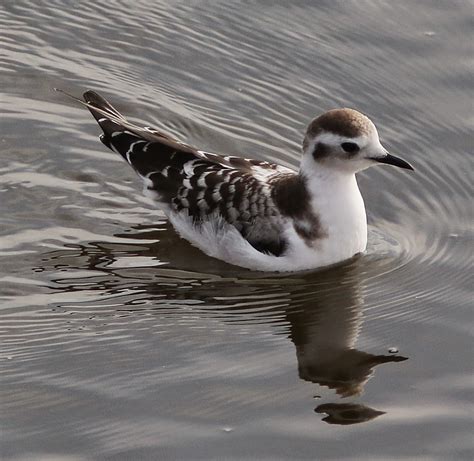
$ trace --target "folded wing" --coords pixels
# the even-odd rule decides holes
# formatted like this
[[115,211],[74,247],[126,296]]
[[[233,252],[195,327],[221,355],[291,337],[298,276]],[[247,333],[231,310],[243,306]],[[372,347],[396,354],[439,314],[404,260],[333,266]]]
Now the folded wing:
[[100,139],[105,145],[122,156],[144,180],[146,190],[166,212],[183,212],[191,216],[197,225],[202,221],[220,216],[228,223],[236,227],[242,235],[259,251],[280,255],[284,250],[286,244],[282,237],[283,217],[274,201],[272,185],[277,183],[279,178],[286,178],[297,173],[284,167],[266,162],[207,153],[189,146],[158,130],[145,127],[139,127],[127,121],[117,110],[98,94],[88,90],[84,95],[85,103],[104,132]]

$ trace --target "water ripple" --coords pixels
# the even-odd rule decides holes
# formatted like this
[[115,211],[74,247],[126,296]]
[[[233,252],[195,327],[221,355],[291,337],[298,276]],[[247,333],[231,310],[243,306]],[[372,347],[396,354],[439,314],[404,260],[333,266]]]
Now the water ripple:
[[[267,436],[273,441],[251,457],[276,459],[298,440],[308,453],[344,457],[347,453],[333,444],[334,428],[305,419],[326,412],[325,422],[356,422],[379,428],[383,451],[370,447],[374,457],[399,457],[401,445],[412,458],[420,453],[404,442],[420,432],[450,448],[468,425],[457,407],[465,403],[464,388],[444,390],[442,410],[435,389],[449,389],[450,376],[464,376],[469,351],[472,188],[472,170],[470,41],[465,39],[473,23],[464,3],[416,5],[412,2],[183,2],[179,1],[83,2],[75,10],[60,0],[39,6],[27,0],[0,5],[2,116],[0,183],[2,210],[0,232],[2,372],[10,389],[3,393],[7,444],[28,437],[29,446],[58,446],[51,434],[66,434],[72,455],[145,457],[163,440],[183,450],[183,459],[210,457],[199,450],[199,439],[216,440],[228,447],[261,447]],[[416,165],[412,176],[389,168],[372,169],[359,177],[369,216],[369,244],[367,254],[328,270],[286,275],[253,273],[208,258],[178,237],[157,210],[141,195],[139,182],[115,154],[105,151],[97,140],[97,128],[87,112],[51,90],[57,86],[79,95],[86,87],[102,91],[131,119],[163,129],[204,149],[276,161],[297,169],[304,129],[310,119],[325,110],[340,106],[356,107],[376,120],[384,146]],[[342,447],[362,445],[355,432],[338,432]],[[338,398],[366,397],[367,401],[341,404]],[[414,419],[421,401],[426,412]],[[446,447],[436,456],[453,457]],[[399,354],[386,353],[394,345],[401,349]],[[412,431],[415,419],[425,422]],[[231,456],[222,447],[219,458]],[[440,411],[448,423],[435,419]],[[423,387],[428,375],[434,384]],[[315,405],[314,394],[325,400]],[[134,445],[145,451],[126,451]]]

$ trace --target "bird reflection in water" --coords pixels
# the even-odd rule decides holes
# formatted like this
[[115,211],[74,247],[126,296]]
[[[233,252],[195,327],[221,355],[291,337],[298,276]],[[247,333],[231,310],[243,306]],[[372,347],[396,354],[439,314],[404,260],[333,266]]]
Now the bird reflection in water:
[[[158,229],[141,226],[137,231],[123,236],[125,245],[94,242],[68,250],[61,250],[50,254],[50,261],[65,263],[71,269],[99,271],[94,289],[117,290],[117,280],[133,281],[136,295],[128,301],[124,301],[124,310],[134,311],[142,298],[149,307],[167,300],[192,299],[200,302],[196,307],[196,315],[204,311],[207,316],[214,314],[222,321],[234,321],[236,315],[242,321],[255,319],[251,315],[267,293],[274,304],[266,304],[265,310],[259,310],[259,319],[273,326],[275,318],[286,319],[288,336],[295,346],[299,377],[303,380],[331,389],[342,398],[357,397],[363,393],[365,385],[378,365],[393,362],[400,362],[408,359],[399,355],[379,355],[357,350],[356,344],[363,321],[363,299],[360,287],[362,261],[354,260],[341,266],[318,272],[288,275],[262,273],[240,270],[205,256],[182,240],[168,227]],[[323,403],[314,412],[328,414],[322,420],[328,423],[346,425],[369,421],[385,413],[358,403]],[[120,266],[117,262],[125,257],[132,259],[137,256],[154,260],[159,268],[147,267]],[[54,281],[69,291],[84,289],[83,281],[75,286],[72,278]],[[194,279],[192,290],[179,290],[190,278]],[[235,301],[240,295],[239,310],[233,309]],[[165,265],[156,259],[158,255],[170,263]],[[370,270],[364,261],[364,273]],[[207,278],[206,283],[198,284],[203,277]],[[282,334],[282,328],[274,330],[276,334]],[[248,293],[259,293],[253,299]],[[110,276],[104,278],[104,271]]]
[[[408,358],[398,355],[381,355],[373,354],[356,349],[356,343],[363,321],[363,300],[359,284],[357,260],[350,265],[311,275],[315,282],[310,290],[305,292],[303,296],[293,295],[293,301],[286,312],[290,327],[290,337],[296,348],[299,378],[332,389],[342,398],[357,397],[363,393],[365,385],[374,372],[375,366],[386,363],[404,361]],[[327,414],[323,421],[332,424],[348,425],[369,421],[385,413],[360,404],[350,403],[327,403],[318,406],[314,412]]]
[[[321,385],[333,390],[342,397],[348,397],[359,396],[363,391],[366,383],[373,373],[373,369],[378,365],[385,363],[403,361],[407,358],[397,355],[377,355],[357,350],[355,346],[363,320],[362,309],[362,301],[356,283],[342,283],[338,286],[330,285],[310,294],[311,300],[307,299],[308,303],[297,306],[301,301],[291,307],[288,312],[287,317],[290,323],[290,338],[295,345],[298,362],[298,371],[301,379]],[[340,268],[338,272],[346,278],[352,270]]]

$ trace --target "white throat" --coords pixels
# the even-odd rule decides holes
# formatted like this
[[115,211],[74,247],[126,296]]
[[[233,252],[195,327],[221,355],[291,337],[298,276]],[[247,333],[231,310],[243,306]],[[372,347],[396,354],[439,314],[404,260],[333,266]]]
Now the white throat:
[[365,250],[367,243],[367,222],[364,202],[359,190],[355,174],[319,165],[311,158],[307,165],[303,157],[302,162],[301,174],[306,178],[306,182],[311,198],[311,205],[314,211],[319,217],[321,226],[327,237],[321,240],[320,251],[329,264],[349,258]]

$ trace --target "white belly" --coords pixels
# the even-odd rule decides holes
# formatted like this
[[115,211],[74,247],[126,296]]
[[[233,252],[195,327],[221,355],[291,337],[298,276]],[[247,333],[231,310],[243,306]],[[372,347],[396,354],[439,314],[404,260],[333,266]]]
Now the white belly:
[[194,225],[191,218],[182,213],[167,213],[171,222],[179,234],[208,255],[232,264],[254,270],[267,271],[295,271],[312,269],[331,265],[350,258],[356,254],[365,251],[367,243],[367,227],[365,206],[354,176],[339,183],[331,182],[331,190],[324,190],[323,194],[320,189],[311,191],[313,199],[311,205],[320,222],[323,236],[312,242],[303,239],[295,230],[291,221],[288,221],[283,236],[288,243],[287,249],[281,257],[258,252],[232,225],[227,224],[222,218],[215,218],[198,226]]
[[327,230],[327,236],[314,242],[310,245],[297,234],[290,222],[285,231],[285,237],[288,242],[288,248],[282,256],[276,256],[259,252],[232,226],[228,224],[222,219],[215,219],[197,226],[193,224],[192,219],[182,213],[170,213],[169,219],[179,234],[208,255],[232,264],[254,270],[283,272],[307,270],[331,265],[350,258],[356,254],[365,251],[367,240],[367,228],[364,211],[363,218],[359,213],[356,217],[347,215],[347,218],[357,218],[357,224],[351,219],[352,226],[345,220],[339,222],[331,221],[327,228],[324,220],[322,220],[323,227]]

